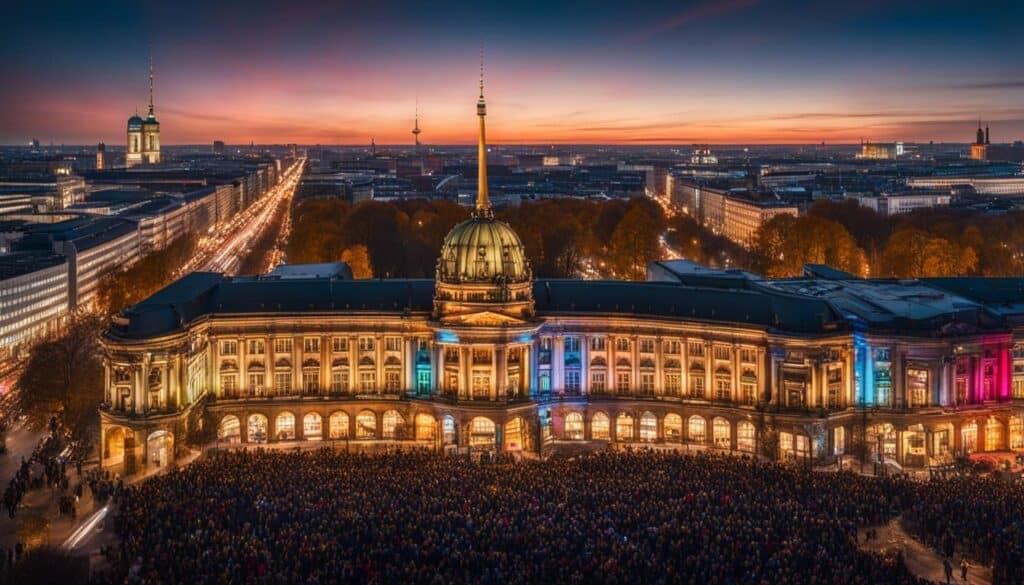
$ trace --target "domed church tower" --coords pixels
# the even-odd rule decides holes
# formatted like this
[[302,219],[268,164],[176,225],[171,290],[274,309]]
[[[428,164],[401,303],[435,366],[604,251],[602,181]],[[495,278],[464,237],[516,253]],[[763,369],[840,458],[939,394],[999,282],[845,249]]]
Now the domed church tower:
[[478,193],[474,211],[471,218],[456,225],[444,239],[437,264],[434,306],[434,317],[440,320],[491,325],[525,320],[533,316],[532,273],[520,238],[508,224],[495,219],[488,194],[487,175],[487,157],[485,127],[486,105],[483,93],[483,71],[481,66],[480,96],[477,105],[479,124],[478,159]]

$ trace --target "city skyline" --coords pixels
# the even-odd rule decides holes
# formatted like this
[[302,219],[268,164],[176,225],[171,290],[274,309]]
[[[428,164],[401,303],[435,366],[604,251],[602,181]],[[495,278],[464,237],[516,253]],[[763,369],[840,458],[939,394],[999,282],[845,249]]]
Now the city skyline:
[[698,1],[682,5],[658,2],[626,7],[586,7],[524,3],[511,10],[456,1],[430,7],[394,2],[329,6],[304,1],[287,7],[261,2],[243,11],[236,6],[140,6],[111,1],[101,7],[36,5],[7,8],[10,33],[0,47],[12,83],[0,96],[0,144],[25,144],[31,139],[66,144],[123,144],[124,120],[136,110],[146,112],[149,56],[156,67],[155,102],[164,144],[241,143],[410,144],[417,103],[423,144],[474,144],[476,124],[461,105],[474,97],[479,44],[484,43],[492,108],[503,113],[490,129],[491,143],[668,144],[776,144],[904,140],[910,142],[969,142],[978,119],[991,125],[994,142],[1007,142],[1024,136],[1024,108],[1016,106],[1024,92],[1024,70],[1012,58],[1024,45],[1011,29],[1021,8],[1005,1],[969,8],[953,2],[860,2],[856,6],[748,0]]

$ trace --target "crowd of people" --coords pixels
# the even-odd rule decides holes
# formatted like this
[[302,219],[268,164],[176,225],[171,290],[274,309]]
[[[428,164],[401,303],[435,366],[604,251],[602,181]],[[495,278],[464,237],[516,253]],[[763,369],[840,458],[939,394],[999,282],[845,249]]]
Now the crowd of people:
[[313,452],[238,452],[218,454],[124,490],[115,524],[122,543],[111,554],[111,572],[99,579],[106,582],[207,584],[234,583],[312,584],[334,582],[397,583],[627,583],[920,583],[896,557],[885,558],[858,550],[856,543],[857,528],[882,523],[902,511],[909,491],[904,481],[870,479],[849,473],[820,473],[756,460],[705,455],[685,456],[647,452],[590,455],[541,462],[478,464],[466,460],[423,453],[348,455],[325,450]]
[[[60,456],[63,444],[54,418],[50,424],[49,433],[42,437],[29,458],[22,457],[19,468],[9,482],[3,496],[3,505],[10,518],[14,519],[17,508],[26,494],[31,490],[46,487],[60,489],[63,494],[68,487],[66,460]],[[61,509],[63,513],[63,502]]]
[[958,550],[968,557],[993,566],[993,581],[1000,583],[1024,583],[1024,487],[1019,483],[1011,483],[998,476],[960,476],[942,480],[933,480],[915,485],[915,494],[903,516],[904,526],[949,559]]

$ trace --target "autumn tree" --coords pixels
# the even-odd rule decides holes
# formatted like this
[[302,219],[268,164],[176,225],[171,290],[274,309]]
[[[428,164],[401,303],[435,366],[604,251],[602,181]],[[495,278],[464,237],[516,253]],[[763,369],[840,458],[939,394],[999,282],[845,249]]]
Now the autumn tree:
[[57,416],[63,426],[72,432],[74,441],[86,445],[98,431],[96,410],[103,399],[103,377],[102,354],[99,339],[105,320],[95,313],[75,312],[69,315],[62,328],[56,333],[37,341],[30,351],[28,359],[17,381],[17,408],[25,415],[30,428],[44,429],[52,416]]
[[611,238],[609,254],[610,263],[618,277],[630,280],[643,280],[646,276],[646,268],[650,262],[661,259],[660,237],[664,231],[664,221],[662,216],[651,212],[649,207],[638,205],[632,207],[616,226]]
[[764,275],[770,277],[783,277],[800,275],[805,264],[824,264],[862,277],[867,274],[867,262],[864,254],[848,231],[837,222],[815,216],[796,217],[789,215],[777,215],[761,226],[754,238],[754,249],[761,259],[761,268]]
[[929,233],[916,227],[906,226],[895,232],[890,238],[883,254],[883,265],[887,275],[903,278],[911,278],[962,275],[970,273],[976,269],[978,257],[974,249]]
[[373,278],[373,271],[366,245],[355,245],[344,250],[340,259],[348,264],[355,278]]

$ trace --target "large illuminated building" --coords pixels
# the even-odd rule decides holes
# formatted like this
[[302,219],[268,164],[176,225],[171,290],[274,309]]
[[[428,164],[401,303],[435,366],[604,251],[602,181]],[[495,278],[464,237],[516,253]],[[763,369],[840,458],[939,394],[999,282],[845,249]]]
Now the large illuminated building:
[[810,266],[804,279],[766,280],[745,272],[705,269],[681,260],[654,263],[647,282],[535,279],[516,231],[493,216],[487,187],[485,105],[482,87],[479,102],[478,195],[473,216],[451,229],[440,250],[435,279],[352,279],[344,264],[283,267],[259,277],[232,277],[211,273],[192,273],[118,315],[102,339],[107,350],[105,402],[101,409],[103,465],[133,473],[172,461],[189,435],[231,443],[333,441],[353,450],[412,445],[441,450],[521,451],[538,454],[629,445],[653,445],[827,461],[862,444],[896,465],[919,467],[944,463],[959,453],[1024,450],[1024,280],[967,278],[914,281],[864,280],[820,266]]
[[149,71],[149,100],[148,113],[145,119],[141,118],[137,113],[130,117],[127,124],[126,161],[126,166],[131,167],[143,164],[160,164],[160,125],[155,115],[153,96],[153,69],[151,61]]

